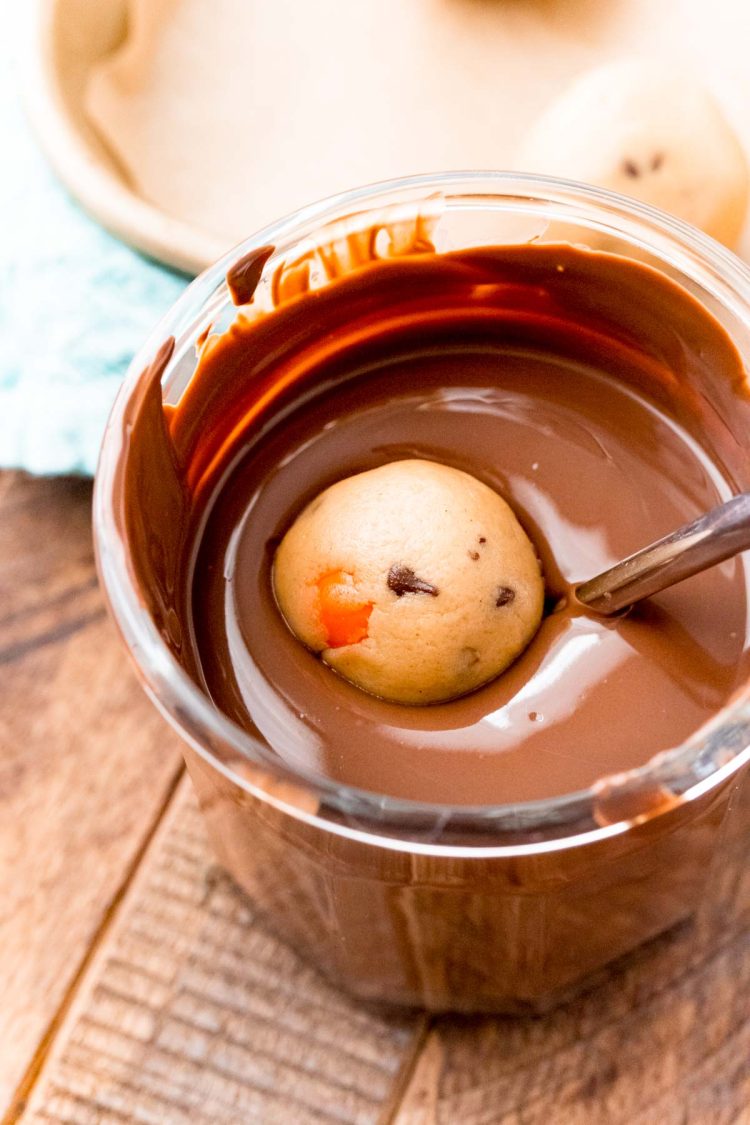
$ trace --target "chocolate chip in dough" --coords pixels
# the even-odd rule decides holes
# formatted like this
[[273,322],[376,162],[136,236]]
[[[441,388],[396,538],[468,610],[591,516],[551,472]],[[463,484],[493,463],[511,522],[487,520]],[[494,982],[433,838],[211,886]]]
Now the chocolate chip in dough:
[[399,598],[408,593],[423,593],[435,597],[440,593],[435,586],[417,577],[415,573],[411,568],[398,564],[394,564],[389,571],[387,579],[387,585]]

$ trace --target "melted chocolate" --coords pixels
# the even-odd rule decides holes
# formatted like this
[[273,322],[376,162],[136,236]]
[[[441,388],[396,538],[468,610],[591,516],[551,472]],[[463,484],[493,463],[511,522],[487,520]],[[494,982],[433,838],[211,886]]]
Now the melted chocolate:
[[261,278],[264,266],[274,251],[274,246],[265,246],[243,256],[231,267],[226,276],[226,281],[234,306],[240,306],[250,304],[253,300],[256,290]]
[[[750,464],[743,445],[750,417],[743,366],[727,334],[700,304],[662,275],[625,259],[558,246],[532,245],[421,255],[369,265],[315,293],[298,290],[287,305],[205,342],[197,371],[177,406],[166,409],[167,428],[141,419],[131,438],[143,479],[157,492],[163,464],[180,481],[156,530],[130,520],[135,562],[155,614],[170,622],[173,647],[227,715],[264,737],[281,757],[346,783],[400,797],[464,804],[500,803],[561,795],[637,765],[685,738],[726,702],[746,674],[746,574],[737,559],[685,582],[614,622],[568,609],[549,613],[531,646],[501,678],[465,699],[424,709],[375,700],[339,678],[290,635],[273,601],[269,571],[275,546],[297,513],[319,491],[346,475],[406,456],[436,459],[473,473],[503,495],[514,508],[541,554],[551,609],[579,582],[750,484]],[[498,605],[509,604],[513,591],[498,589]]]

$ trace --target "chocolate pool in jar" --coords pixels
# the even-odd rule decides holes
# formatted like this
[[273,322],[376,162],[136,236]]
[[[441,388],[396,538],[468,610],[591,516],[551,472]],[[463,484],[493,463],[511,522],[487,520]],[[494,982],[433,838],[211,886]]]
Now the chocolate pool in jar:
[[[130,584],[171,681],[149,685],[190,740],[186,755],[219,856],[280,932],[333,979],[366,999],[441,1009],[538,1010],[569,993],[595,970],[693,912],[727,829],[746,743],[747,573],[743,559],[729,560],[609,620],[586,611],[570,596],[576,584],[750,486],[749,404],[740,336],[716,297],[644,245],[645,234],[658,243],[659,220],[644,212],[637,250],[628,241],[628,205],[584,197],[589,223],[564,211],[582,189],[551,188],[546,207],[568,240],[480,241],[475,235],[492,208],[460,180],[405,207],[386,190],[344,213],[339,204],[310,231],[278,230],[220,268],[228,276],[191,330],[165,343],[120,402],[117,473],[97,491],[109,498]],[[489,185],[510,217],[518,200],[500,176]],[[117,612],[100,519],[99,564]],[[476,220],[468,246],[456,234],[472,206]],[[457,199],[460,224],[440,244]],[[606,236],[590,221],[612,209]]]

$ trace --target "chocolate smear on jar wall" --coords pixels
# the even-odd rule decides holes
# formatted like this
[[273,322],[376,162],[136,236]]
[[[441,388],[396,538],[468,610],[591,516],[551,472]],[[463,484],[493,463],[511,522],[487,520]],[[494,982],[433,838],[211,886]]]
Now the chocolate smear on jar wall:
[[247,254],[234,263],[227,272],[226,280],[234,306],[251,304],[261,278],[264,266],[274,251],[274,246],[264,246]]
[[[163,409],[157,393],[146,396],[130,435],[132,464],[126,499],[147,607],[179,640],[174,649],[218,708],[251,731],[286,732],[275,752],[320,774],[379,794],[470,806],[540,799],[584,789],[603,777],[635,768],[685,739],[725,704],[747,675],[747,577],[742,559],[734,559],[651,599],[615,623],[581,613],[568,595],[572,586],[750,485],[750,407],[742,362],[729,336],[704,307],[676,284],[642,263],[562,245],[482,247],[448,254],[426,253],[366,265],[251,321],[240,319],[222,336],[212,336],[178,405]],[[292,636],[277,610],[271,584],[272,548],[305,505],[337,479],[407,456],[438,460],[473,474],[498,491],[513,507],[540,554],[549,604],[567,607],[548,615],[528,648],[503,676],[470,695],[447,704],[413,708],[372,698],[337,676]],[[136,519],[136,506],[159,515],[155,518]],[[477,537],[483,554],[501,550]]]

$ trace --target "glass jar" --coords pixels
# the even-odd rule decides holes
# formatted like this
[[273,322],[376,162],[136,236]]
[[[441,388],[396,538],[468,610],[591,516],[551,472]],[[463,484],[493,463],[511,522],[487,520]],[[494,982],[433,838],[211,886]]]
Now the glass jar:
[[568,995],[599,968],[692,914],[710,886],[725,886],[745,844],[750,820],[750,787],[745,781],[750,753],[750,707],[746,688],[686,743],[633,771],[564,797],[515,805],[458,808],[397,800],[291,770],[262,739],[242,730],[218,710],[182,668],[144,600],[135,579],[123,507],[123,483],[131,450],[127,436],[134,406],[143,395],[147,370],[165,337],[176,341],[161,378],[164,402],[176,402],[196,368],[195,342],[210,326],[221,331],[236,315],[226,283],[226,272],[240,257],[264,246],[274,246],[255,304],[264,316],[305,261],[317,287],[330,283],[324,264],[336,260],[335,277],[357,269],[372,258],[413,252],[426,230],[438,250],[514,242],[564,240],[645,261],[680,283],[717,316],[745,360],[750,356],[750,271],[724,248],[673,218],[605,191],[541,177],[499,173],[466,173],[416,177],[360,189],[311,206],[257,233],[194,281],[134,359],[106,430],[96,482],[94,517],[99,572],[112,611],[147,692],[185,741],[185,756],[218,856],[279,932],[331,979],[366,1000],[441,1010],[540,1011]]

